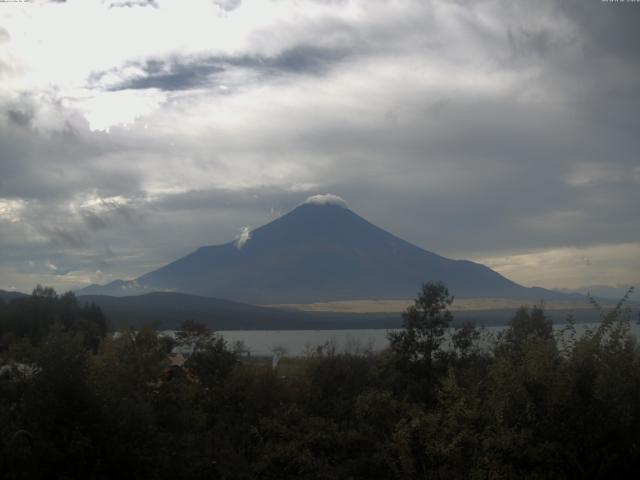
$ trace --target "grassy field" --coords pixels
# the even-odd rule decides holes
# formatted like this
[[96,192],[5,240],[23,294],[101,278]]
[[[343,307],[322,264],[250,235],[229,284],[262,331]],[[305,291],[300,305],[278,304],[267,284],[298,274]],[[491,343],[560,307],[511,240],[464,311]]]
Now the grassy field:
[[[268,305],[272,307],[315,312],[362,313],[398,313],[403,311],[414,302],[410,299],[384,300],[372,300],[354,300],[321,302],[306,304],[288,304]],[[509,309],[514,310],[523,305],[529,305],[535,302],[528,300],[480,298],[478,299],[456,299],[451,307],[451,311],[472,311]],[[585,302],[551,302],[545,303],[545,308],[552,310],[580,310],[593,308],[589,303]]]

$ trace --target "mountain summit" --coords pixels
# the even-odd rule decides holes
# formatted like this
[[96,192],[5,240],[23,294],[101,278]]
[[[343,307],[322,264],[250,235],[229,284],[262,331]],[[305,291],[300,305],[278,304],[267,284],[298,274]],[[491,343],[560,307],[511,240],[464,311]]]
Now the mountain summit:
[[560,294],[537,288],[526,288],[506,278],[483,265],[468,261],[448,259],[413,245],[370,223],[349,209],[341,198],[334,195],[316,195],[281,217],[251,232],[245,230],[237,240],[222,245],[201,247],[192,253],[132,281],[116,281],[104,286],[93,285],[82,290],[81,294],[129,295],[157,290],[165,290],[196,294],[258,304],[301,303],[335,300],[413,298],[423,282],[433,280],[443,281],[454,295],[462,297],[518,298],[522,299],[557,298]]

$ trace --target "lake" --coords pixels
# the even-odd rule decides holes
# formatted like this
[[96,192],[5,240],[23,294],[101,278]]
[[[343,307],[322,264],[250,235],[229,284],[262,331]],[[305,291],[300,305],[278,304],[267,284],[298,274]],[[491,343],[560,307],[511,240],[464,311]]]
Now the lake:
[[[382,350],[388,346],[387,334],[388,330],[382,329],[359,329],[355,330],[264,330],[224,331],[218,332],[228,343],[231,348],[235,342],[243,342],[244,346],[255,356],[271,356],[276,349],[282,350],[285,356],[302,356],[310,350],[318,346],[328,343],[335,345],[337,352],[356,352],[365,350],[378,351]],[[501,326],[483,327],[482,342],[486,344],[507,327]],[[581,333],[588,328],[594,329],[598,324],[592,323],[576,324],[576,330]],[[630,327],[637,338],[640,334],[640,326],[633,321]],[[566,324],[553,325],[555,330],[561,330]]]

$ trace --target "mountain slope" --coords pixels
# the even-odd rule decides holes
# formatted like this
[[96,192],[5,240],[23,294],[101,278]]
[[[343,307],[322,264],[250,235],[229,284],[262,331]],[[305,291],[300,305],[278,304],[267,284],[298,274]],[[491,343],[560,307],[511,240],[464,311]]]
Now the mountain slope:
[[482,265],[464,260],[451,260],[415,246],[373,225],[342,205],[305,203],[278,219],[251,232],[251,236],[241,248],[236,242],[215,246],[202,247],[187,256],[129,282],[118,281],[104,287],[93,286],[81,291],[82,294],[93,293],[125,295],[156,290],[169,290],[260,304],[279,303],[303,303],[332,300],[378,298],[413,298],[423,281],[438,280],[445,282],[452,293],[461,297],[494,297],[532,299],[568,297],[560,293],[523,287]]
[[27,297],[29,295],[21,292],[12,291],[8,291],[0,289],[0,299],[5,302],[8,302],[14,299]]

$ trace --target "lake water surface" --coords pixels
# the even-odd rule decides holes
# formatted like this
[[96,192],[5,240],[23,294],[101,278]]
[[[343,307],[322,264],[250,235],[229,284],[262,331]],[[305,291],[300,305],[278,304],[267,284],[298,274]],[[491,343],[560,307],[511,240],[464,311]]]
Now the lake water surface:
[[[321,345],[330,344],[335,346],[337,352],[354,352],[367,350],[378,351],[385,349],[388,345],[387,334],[388,330],[380,329],[359,329],[355,330],[271,330],[223,331],[219,332],[232,348],[235,342],[242,342],[248,351],[257,356],[271,356],[276,349],[282,350],[286,356],[301,356]],[[483,327],[481,343],[487,344],[507,327],[501,326]],[[579,334],[589,328],[594,329],[598,324],[590,323],[576,324],[576,329]],[[633,322],[630,327],[637,338],[640,334],[640,326]],[[554,325],[555,331],[563,328],[565,324]]]

